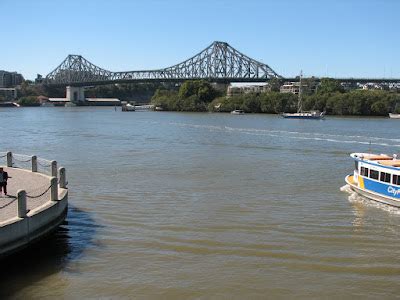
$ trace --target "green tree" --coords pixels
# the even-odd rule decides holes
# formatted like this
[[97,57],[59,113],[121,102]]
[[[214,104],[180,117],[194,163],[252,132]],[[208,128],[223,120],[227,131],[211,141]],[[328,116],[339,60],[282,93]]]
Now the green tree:
[[302,81],[302,95],[304,96],[313,94],[316,88],[317,84],[316,78],[314,77],[311,77],[307,78],[303,78]]
[[151,100],[151,103],[156,106],[162,107],[164,110],[168,110],[173,111],[178,110],[178,99],[179,99],[177,91],[173,90],[159,89],[157,89],[153,96]]
[[297,110],[297,95],[290,93],[285,93],[272,92],[268,93],[264,93],[260,95],[261,112],[271,113],[293,112]]
[[279,92],[280,90],[280,88],[282,84],[282,80],[281,80],[277,78],[271,78],[268,82],[268,86],[270,91],[273,92]]
[[36,96],[27,96],[19,99],[18,102],[21,106],[40,106],[40,103]]
[[207,102],[211,102],[217,95],[218,97],[218,92],[207,82],[203,80],[188,80],[183,83],[179,90],[179,98],[184,99],[189,97],[193,95],[197,95],[200,100],[200,101]]
[[317,90],[318,95],[319,94],[332,93],[340,92],[344,92],[344,89],[340,83],[340,82],[334,79],[330,78],[323,78],[322,77],[321,82]]

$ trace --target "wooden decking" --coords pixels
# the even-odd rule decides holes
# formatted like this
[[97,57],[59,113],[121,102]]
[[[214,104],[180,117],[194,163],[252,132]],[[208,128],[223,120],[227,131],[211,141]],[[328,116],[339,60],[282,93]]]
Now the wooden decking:
[[[25,190],[28,196],[27,199],[27,209],[32,210],[44,204],[50,200],[50,190],[41,195],[44,192],[50,187],[50,181],[51,177],[40,173],[32,173],[31,171],[17,168],[9,168],[2,166],[11,178],[8,181],[8,197],[3,194],[0,197],[0,227],[4,225],[8,221],[17,217],[17,201],[15,197],[17,196],[17,191],[21,189]],[[40,195],[40,197],[35,197]],[[33,196],[34,198],[29,198]]]

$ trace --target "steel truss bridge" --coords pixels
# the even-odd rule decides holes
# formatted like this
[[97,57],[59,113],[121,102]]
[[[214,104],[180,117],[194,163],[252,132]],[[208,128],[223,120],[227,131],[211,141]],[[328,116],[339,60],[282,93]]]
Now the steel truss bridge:
[[[119,72],[114,72],[103,69],[93,64],[80,55],[69,55],[60,65],[47,75],[43,81],[44,85],[61,86],[85,86],[100,85],[116,83],[151,82],[182,82],[186,80],[204,79],[213,82],[219,83],[242,82],[265,82],[274,78],[284,81],[298,81],[298,78],[285,78],[278,74],[266,64],[260,62],[251,58],[240,52],[225,42],[215,41],[208,47],[199,53],[181,63],[163,69]],[[372,83],[395,84],[400,86],[400,79],[392,78],[334,78],[343,83]],[[318,81],[321,78],[313,78]]]
[[43,83],[47,85],[70,86],[81,86],[98,85],[114,83],[151,82],[151,81],[168,82],[168,81],[179,82],[187,80],[204,79],[214,82],[226,83],[233,82],[264,82],[270,79],[275,78],[282,79],[283,77],[279,75],[267,65],[251,58],[243,54],[232,47],[228,43],[216,41],[204,50],[183,62],[163,69],[135,71],[121,72],[114,72],[103,69],[93,64],[80,55],[69,55],[59,66],[46,76]]

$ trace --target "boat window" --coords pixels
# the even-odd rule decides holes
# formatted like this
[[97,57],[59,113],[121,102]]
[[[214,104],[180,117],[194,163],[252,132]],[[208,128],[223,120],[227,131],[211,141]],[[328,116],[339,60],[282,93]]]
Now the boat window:
[[400,175],[393,175],[393,184],[398,185],[400,185]]
[[380,181],[385,182],[386,182],[390,183],[391,175],[390,173],[381,172],[380,175]]
[[355,170],[358,170],[358,161],[355,161]]
[[360,171],[361,174],[360,175],[368,177],[369,175],[368,170],[369,172],[368,168],[362,167],[361,168],[361,173]]
[[370,170],[370,176],[369,176],[370,178],[378,180],[379,178],[379,171],[374,170]]

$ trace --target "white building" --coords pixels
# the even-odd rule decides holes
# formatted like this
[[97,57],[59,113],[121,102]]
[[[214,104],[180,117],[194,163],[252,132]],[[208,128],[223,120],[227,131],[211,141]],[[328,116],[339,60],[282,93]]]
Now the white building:
[[268,91],[268,84],[266,83],[232,83],[228,86],[227,91],[227,97],[229,97],[243,94],[254,93],[262,93]]
[[[300,83],[298,82],[286,82],[285,84],[280,87],[280,93],[286,93],[299,94],[300,88]],[[305,90],[311,91],[309,92],[314,93],[316,90],[317,86],[317,82],[312,83],[310,87],[309,86],[309,85],[304,82],[302,82],[302,89],[303,93]]]

